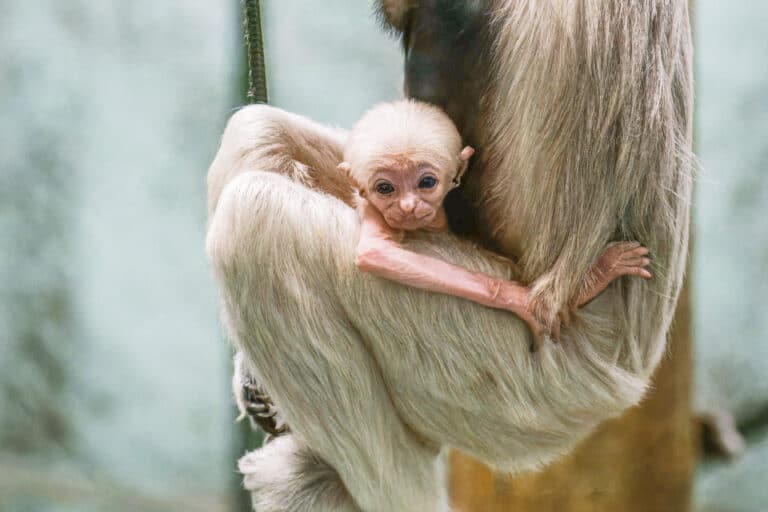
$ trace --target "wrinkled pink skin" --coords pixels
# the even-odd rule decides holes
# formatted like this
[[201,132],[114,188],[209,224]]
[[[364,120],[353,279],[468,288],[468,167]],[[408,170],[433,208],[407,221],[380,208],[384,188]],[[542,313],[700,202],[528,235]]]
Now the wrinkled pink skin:
[[[403,157],[393,157],[385,166],[371,173],[368,182],[362,186],[358,208],[361,218],[361,232],[356,252],[356,264],[360,270],[409,286],[464,298],[485,306],[510,311],[526,322],[531,330],[538,346],[544,333],[550,333],[553,339],[558,340],[561,322],[567,323],[568,311],[561,312],[555,325],[543,327],[530,311],[529,297],[530,288],[517,283],[466,269],[435,258],[406,250],[400,244],[405,231],[425,230],[438,231],[448,229],[442,200],[454,185],[448,173],[427,162],[415,162]],[[635,275],[648,279],[652,276],[645,267],[650,263],[647,249],[634,242],[620,242],[609,246],[600,256],[584,280],[588,284],[569,305],[576,308],[588,302],[606,288],[611,281],[622,275]],[[433,188],[420,188],[418,184],[427,175],[438,181]],[[391,185],[392,191],[386,194],[379,193],[376,186],[383,182]],[[466,147],[459,158],[464,162],[468,161],[474,151]]]
[[[452,187],[452,181],[444,177],[445,173],[428,162],[415,162],[408,158],[401,157],[386,159],[385,166],[372,172],[365,190],[365,197],[372,207],[379,212],[389,227],[396,230],[411,231],[420,229],[435,230],[445,229],[446,224],[443,200]],[[386,195],[376,192],[376,185],[381,182],[386,182],[395,189],[392,193]],[[426,189],[418,187],[418,183],[428,176],[438,181],[433,188]]]

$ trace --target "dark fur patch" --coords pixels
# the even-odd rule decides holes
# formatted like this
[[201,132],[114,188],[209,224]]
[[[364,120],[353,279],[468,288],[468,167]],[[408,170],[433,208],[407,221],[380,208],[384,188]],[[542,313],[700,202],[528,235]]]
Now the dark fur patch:
[[468,236],[474,233],[477,224],[474,207],[462,188],[458,187],[451,190],[446,196],[444,200],[444,206],[446,213],[447,222],[452,232],[458,235],[464,236]]

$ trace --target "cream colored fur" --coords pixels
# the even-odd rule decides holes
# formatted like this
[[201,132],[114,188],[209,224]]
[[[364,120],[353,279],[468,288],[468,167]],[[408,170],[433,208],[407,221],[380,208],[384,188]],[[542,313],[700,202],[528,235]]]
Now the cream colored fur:
[[265,510],[290,512],[296,510],[310,510],[314,512],[355,512],[359,510],[339,479],[336,471],[307,448],[300,446],[293,435],[286,435],[272,440],[261,449],[248,453],[239,460],[238,468],[245,476],[244,487],[252,493],[254,510],[259,512]]
[[536,287],[541,300],[557,306],[573,295],[587,268],[610,240],[635,239],[652,249],[654,280],[620,279],[577,314],[558,345],[549,344],[532,356],[526,327],[516,316],[456,299],[401,286],[360,272],[353,266],[359,219],[349,206],[342,173],[337,170],[346,134],[268,106],[246,107],[232,117],[209,173],[209,230],[206,248],[222,293],[224,324],[234,345],[242,351],[292,428],[291,437],[276,440],[240,462],[259,511],[427,511],[445,508],[438,453],[441,447],[456,447],[509,472],[536,468],[567,452],[598,424],[639,402],[661,357],[682,278],[687,245],[691,180],[690,121],[692,99],[688,15],[685,1],[504,0],[497,3],[495,22],[499,31],[493,93],[487,102],[482,219],[506,253],[520,258],[519,275],[499,260],[449,234],[422,235],[406,241],[410,247],[471,268],[528,282],[543,274]]
[[349,139],[345,145],[344,160],[350,164],[352,177],[359,183],[367,183],[372,169],[376,168],[377,163],[394,154],[411,157],[415,161],[422,159],[434,162],[444,169],[459,169],[459,157],[462,147],[461,138],[455,126],[448,116],[440,109],[428,104],[411,100],[402,100],[397,102],[379,104],[370,109],[355,125],[349,134]]

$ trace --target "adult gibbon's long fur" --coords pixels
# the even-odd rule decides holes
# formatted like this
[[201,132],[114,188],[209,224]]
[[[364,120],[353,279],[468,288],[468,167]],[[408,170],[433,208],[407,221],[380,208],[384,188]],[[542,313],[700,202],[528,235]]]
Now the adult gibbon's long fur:
[[[487,241],[519,261],[519,275],[469,242],[445,233],[410,240],[410,247],[477,270],[529,282],[538,276],[535,293],[551,312],[574,294],[593,260],[611,240],[637,240],[652,251],[654,280],[621,279],[576,314],[560,343],[530,354],[528,328],[514,315],[398,285],[358,272],[353,262],[359,224],[345,176],[336,170],[347,134],[268,106],[248,106],[232,116],[209,174],[209,226],[207,250],[222,293],[225,327],[260,383],[269,391],[292,431],[243,458],[240,465],[258,511],[423,511],[445,509],[439,450],[446,446],[461,449],[495,467],[511,471],[535,468],[568,451],[600,422],[639,402],[662,355],[682,277],[687,246],[691,182],[691,43],[686,0],[491,0],[459,2],[483,17],[491,58],[483,97],[471,98],[479,119],[470,135],[482,153],[467,176]],[[386,2],[385,14],[402,29],[441,1]]]

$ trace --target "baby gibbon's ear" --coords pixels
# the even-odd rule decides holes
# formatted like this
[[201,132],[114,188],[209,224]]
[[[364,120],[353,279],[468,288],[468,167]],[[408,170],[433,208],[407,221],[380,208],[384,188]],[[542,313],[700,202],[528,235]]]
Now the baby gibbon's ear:
[[459,156],[460,160],[464,162],[466,162],[474,155],[475,151],[471,146],[467,146],[462,149],[462,150]]
[[475,152],[474,148],[470,146],[465,146],[462,150],[459,155],[459,159],[461,163],[458,170],[456,175],[453,180],[454,187],[460,186],[461,180],[467,169],[469,161]]

